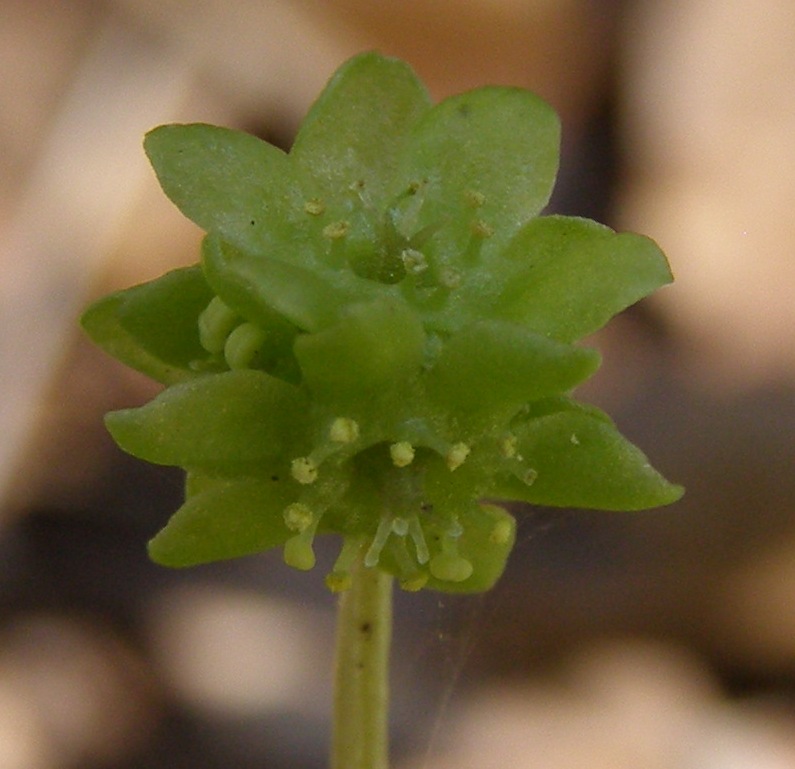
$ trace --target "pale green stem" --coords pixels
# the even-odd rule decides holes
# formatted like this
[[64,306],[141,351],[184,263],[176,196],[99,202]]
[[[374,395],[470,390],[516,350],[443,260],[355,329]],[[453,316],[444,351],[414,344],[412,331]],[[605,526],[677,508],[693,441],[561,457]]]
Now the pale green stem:
[[392,577],[379,569],[365,567],[361,553],[351,571],[351,587],[340,594],[336,646],[332,769],[388,769],[388,748],[389,654],[392,630]]

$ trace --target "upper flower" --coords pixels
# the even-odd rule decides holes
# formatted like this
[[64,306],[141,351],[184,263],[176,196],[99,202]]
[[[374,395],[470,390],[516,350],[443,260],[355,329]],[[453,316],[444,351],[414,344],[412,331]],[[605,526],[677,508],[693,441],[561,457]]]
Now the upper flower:
[[327,581],[333,589],[344,589],[349,561],[364,549],[366,563],[396,573],[404,587],[476,592],[490,586],[500,574],[514,539],[514,520],[507,512],[483,499],[514,499],[549,505],[633,509],[672,502],[682,493],[653,470],[642,453],[620,436],[606,414],[572,401],[570,391],[597,369],[599,354],[572,344],[671,278],[667,262],[653,241],[576,218],[539,215],[549,199],[557,168],[559,127],[555,113],[537,97],[520,89],[488,87],[432,104],[412,71],[400,61],[364,53],[343,65],[314,104],[288,154],[247,134],[206,125],[164,125],[147,135],[145,148],[167,196],[206,232],[201,266],[175,271],[153,282],[106,297],[87,311],[83,324],[96,341],[122,360],[168,386],[150,405],[108,415],[108,427],[123,448],[150,461],[181,466],[188,471],[187,501],[149,547],[154,559],[174,566],[228,558],[284,544],[286,562],[303,569],[314,565],[313,536],[329,532],[343,535],[343,551]]

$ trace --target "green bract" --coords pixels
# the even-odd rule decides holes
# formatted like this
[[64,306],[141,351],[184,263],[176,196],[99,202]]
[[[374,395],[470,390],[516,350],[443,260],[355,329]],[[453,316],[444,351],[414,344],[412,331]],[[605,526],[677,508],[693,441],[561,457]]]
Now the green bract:
[[183,467],[188,473],[187,501],[149,545],[154,560],[174,567],[231,558],[283,545],[286,562],[303,570],[314,565],[313,538],[324,533],[342,535],[342,553],[327,580],[332,589],[344,589],[355,556],[395,574],[405,588],[465,592],[485,590],[500,576],[515,537],[514,518],[487,500],[508,499],[540,504],[630,510],[673,502],[682,491],[662,478],[601,412],[573,401],[569,393],[599,366],[598,353],[572,344],[602,326],[611,316],[672,279],[665,258],[652,241],[577,218],[539,215],[549,198],[557,168],[559,124],[551,108],[527,91],[489,86],[432,105],[412,71],[402,62],[366,53],[345,63],[313,106],[289,154],[244,133],[206,125],[160,126],[146,136],[145,148],[167,196],[206,232],[201,264],[104,298],[88,309],[82,321],[89,334],[111,354],[167,386],[148,406],[108,414],[107,426],[122,449],[152,462]]

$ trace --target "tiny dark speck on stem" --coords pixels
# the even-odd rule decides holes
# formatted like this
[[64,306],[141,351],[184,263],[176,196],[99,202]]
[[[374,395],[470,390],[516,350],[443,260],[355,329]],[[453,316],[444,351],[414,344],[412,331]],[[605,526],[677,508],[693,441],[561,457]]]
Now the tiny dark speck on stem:
[[360,631],[364,634],[368,634],[371,630],[371,623],[367,622],[361,624],[360,629]]

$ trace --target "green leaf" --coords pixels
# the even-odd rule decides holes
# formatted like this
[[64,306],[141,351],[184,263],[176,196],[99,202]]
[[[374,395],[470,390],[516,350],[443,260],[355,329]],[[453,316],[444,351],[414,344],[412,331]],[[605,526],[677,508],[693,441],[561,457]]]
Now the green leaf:
[[245,478],[217,482],[207,486],[205,490],[190,496],[165,526],[149,543],[149,556],[159,564],[171,567],[184,567],[249,555],[282,545],[294,534],[285,525],[282,513],[292,498],[285,482],[268,479]]
[[669,504],[679,499],[683,492],[682,487],[670,483],[651,467],[648,459],[640,450],[621,435],[608,419],[584,410],[567,409],[529,420],[514,430],[518,439],[515,475],[496,491],[499,495],[536,504],[611,510],[635,510]]
[[566,342],[574,341],[601,328],[611,317],[671,280],[672,276],[664,255],[651,239],[631,233],[617,234],[609,228],[589,220],[570,217],[552,216],[535,219],[521,230],[504,251],[490,266],[495,284],[502,288],[493,306],[497,316],[525,325],[536,332]]
[[305,188],[339,213],[339,206],[354,199],[350,194],[352,184],[363,183],[361,192],[371,206],[377,206],[381,204],[406,136],[407,129],[430,107],[430,100],[423,86],[406,63],[374,53],[364,53],[349,60],[339,68],[307,115],[295,140],[290,156]]
[[350,305],[339,323],[317,333],[298,336],[294,349],[306,382],[315,395],[355,400],[359,399],[366,393],[386,388],[390,392],[400,392],[405,381],[418,372],[423,358],[425,335],[417,315],[400,301],[389,299],[381,299]]
[[297,388],[260,371],[241,370],[203,376],[171,387],[143,407],[112,412],[106,416],[106,425],[119,446],[130,454],[157,464],[171,465],[226,474],[231,471],[242,473],[264,472],[263,467],[281,457],[287,448],[300,440],[307,405]]
[[444,226],[431,242],[442,252],[452,251],[463,254],[472,235],[472,225],[481,219],[492,232],[490,243],[495,248],[513,235],[520,226],[538,214],[549,200],[557,171],[560,135],[559,121],[553,110],[538,97],[526,91],[512,88],[486,87],[449,98],[431,109],[413,129],[402,163],[395,195],[411,182],[421,182],[422,209],[415,229],[454,222],[453,229]]
[[256,252],[282,251],[293,235],[292,219],[303,217],[303,201],[293,180],[287,155],[277,148],[251,135],[239,131],[202,124],[160,126],[146,135],[144,146],[164,191],[184,214],[207,232],[214,232],[240,248]]
[[512,415],[522,403],[565,392],[586,379],[598,368],[600,357],[596,351],[563,344],[531,332],[516,324],[497,321],[484,321],[474,324],[455,334],[447,341],[437,362],[424,378],[431,397],[441,404],[471,412],[492,412],[496,409]]
[[114,357],[131,367],[164,384],[171,384],[196,375],[190,363],[206,358],[207,354],[199,342],[197,318],[213,296],[198,267],[189,267],[170,272],[153,281],[111,294],[97,301],[86,310],[81,319],[81,324],[93,341]]

